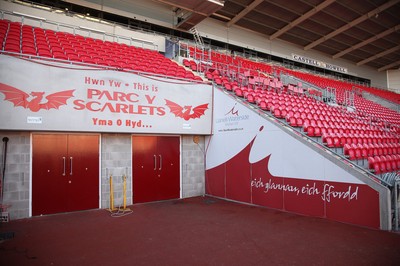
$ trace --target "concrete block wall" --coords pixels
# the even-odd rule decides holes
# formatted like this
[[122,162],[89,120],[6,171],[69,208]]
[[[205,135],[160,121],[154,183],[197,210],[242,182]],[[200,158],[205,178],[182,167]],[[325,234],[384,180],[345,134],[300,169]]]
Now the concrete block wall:
[[25,218],[29,217],[30,181],[30,132],[0,132],[0,177],[3,178],[4,146],[3,138],[6,137],[9,139],[7,146],[6,165],[6,169],[4,177],[4,186],[3,205],[8,206],[7,210],[10,220]]
[[[0,177],[2,173],[4,153],[3,144],[1,140],[5,137],[9,138],[8,144],[3,203],[10,207],[6,210],[9,212],[11,220],[20,219],[29,217],[30,201],[31,149],[30,132],[0,132]],[[131,134],[101,134],[101,199],[100,208],[109,208],[110,202],[109,176],[113,175],[114,195],[114,205],[117,207],[123,205],[123,175],[127,176],[126,192],[128,205],[132,204],[132,165]],[[199,137],[198,143],[194,143],[194,136],[182,136],[181,141],[181,160],[182,198],[204,195],[205,189],[204,151],[205,147],[204,142],[204,137]]]
[[[120,206],[123,202],[123,190],[122,175],[127,174],[127,204],[132,204],[132,165],[131,138],[131,134],[102,134],[101,149],[101,203],[101,208],[110,208],[110,191],[109,176],[113,174],[114,200],[114,206]],[[182,171],[182,198],[204,195],[205,189],[204,147],[204,137],[199,137],[199,144],[194,143],[194,136],[182,136],[181,141],[181,159],[182,163],[181,167]]]
[[132,165],[131,134],[102,134],[101,139],[101,208],[110,208],[110,175],[113,175],[114,205],[116,207],[122,206],[123,202],[123,175],[127,176],[126,188],[127,202],[128,205],[132,204]]
[[[182,161],[182,197],[184,198],[204,195],[205,191],[205,163],[204,159],[205,143],[205,138],[202,136],[183,136],[181,142],[182,151],[181,155]],[[197,142],[198,137],[198,144]]]

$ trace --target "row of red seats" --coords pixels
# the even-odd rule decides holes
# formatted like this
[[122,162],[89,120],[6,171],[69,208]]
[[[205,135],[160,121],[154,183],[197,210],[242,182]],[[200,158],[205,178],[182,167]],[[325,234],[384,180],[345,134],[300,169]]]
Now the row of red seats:
[[[214,73],[211,73],[207,72],[206,75],[208,79],[214,79],[218,85],[221,85],[221,83],[225,83],[224,85],[230,90],[231,89],[235,91],[235,87],[234,87],[231,85],[227,85],[224,81],[218,78],[219,74],[216,70]],[[242,64],[242,68],[245,64],[245,66],[250,68],[251,69],[255,69],[260,70],[256,68],[261,65],[265,65],[267,64],[256,62],[249,63],[247,62],[252,62],[249,60],[240,58],[240,57],[235,58]],[[307,90],[310,95],[313,91],[314,92],[320,96],[321,96],[321,92],[320,91],[316,91],[312,89],[311,90],[307,89]],[[297,86],[295,87],[292,87],[293,91],[295,88],[299,89],[301,87]],[[235,93],[240,94],[240,92],[237,88]],[[251,71],[246,71],[251,73],[255,73],[257,72]],[[289,84],[288,90],[290,91],[290,87],[291,87]],[[269,68],[270,71],[273,68]],[[253,68],[250,67],[254,66],[253,67]],[[193,64],[194,66],[194,61]],[[219,84],[218,82],[219,80]]]
[[[297,117],[290,117],[288,115],[286,119],[290,125],[294,127],[302,127],[304,133],[305,133],[310,137],[320,137],[324,134],[332,135],[335,134],[339,135],[339,137],[347,138],[352,135],[356,136],[360,136],[364,135],[373,136],[373,139],[365,138],[365,142],[369,143],[374,142],[378,143],[379,140],[374,138],[379,138],[381,131],[374,129],[369,126],[364,126],[363,129],[345,129],[335,124],[323,125],[320,124],[320,121],[304,119]],[[355,142],[353,140],[350,142]]]
[[[209,56],[209,51],[196,48],[197,47],[189,47],[190,51],[190,55],[194,58],[201,59],[210,59],[214,62],[219,62],[227,64],[233,64],[240,65],[245,68],[253,70],[261,71],[265,73],[272,73],[274,70],[278,73],[282,71],[287,72],[300,78],[311,82],[318,85],[323,88],[332,87],[337,88],[339,94],[344,94],[342,90],[353,90],[354,84],[348,82],[336,80],[331,79],[326,77],[322,77],[307,73],[291,70],[285,69],[282,67],[273,67],[269,65],[262,62],[255,62],[244,58],[238,57],[233,57],[229,55],[217,53],[218,52],[211,51],[211,56]],[[382,97],[388,100],[392,101],[396,103],[400,103],[400,95],[393,92],[378,89],[364,86],[357,84],[357,88],[361,89]],[[341,98],[338,94],[336,97]],[[339,98],[339,103],[341,101]]]
[[256,92],[251,89],[246,91],[246,88],[238,88],[235,92],[236,96],[245,97],[249,103],[257,103],[261,109],[271,111],[276,117],[280,118],[285,117],[289,114],[289,116],[301,117],[304,121],[306,118],[310,120],[314,119],[321,123],[318,127],[323,127],[322,123],[324,123],[325,127],[328,127],[328,123],[323,122],[332,122],[343,128],[349,131],[346,133],[351,133],[350,130],[365,130],[367,124],[364,122],[357,121],[346,113],[328,105],[324,104],[320,104],[311,98],[307,98],[297,97],[293,95],[284,93],[277,93],[273,91],[268,91]]
[[[302,113],[300,118],[295,116],[293,118],[290,114],[290,106],[285,105],[286,100],[283,96],[278,102],[270,98],[266,99],[262,97],[275,91],[267,90],[259,90],[248,87],[239,87],[233,84],[234,91],[237,96],[246,98],[249,103],[257,103],[261,109],[270,111],[271,110],[274,115],[279,118],[286,118],[290,125],[300,127],[305,124],[308,125],[308,123],[303,121],[307,118],[310,119],[316,119],[318,122],[326,120],[331,120],[344,121],[346,122],[340,126],[344,128],[341,133],[358,133],[365,132],[367,134],[380,131],[376,128],[372,130],[369,125],[364,122],[357,122],[358,128],[353,124],[349,124],[350,121],[354,122],[353,117],[344,114],[343,110],[338,111],[339,108],[330,108],[325,114],[326,115],[313,116],[306,111]],[[308,130],[308,134],[313,136],[318,135],[330,130],[329,126],[325,124],[325,128],[321,125],[317,125],[320,127],[311,128]],[[310,98],[304,98],[294,97],[301,102]],[[230,83],[227,80],[222,82],[226,85]],[[327,105],[322,104],[325,108],[328,109]],[[313,113],[315,109],[311,109],[311,113]],[[227,86],[229,91],[232,88]],[[290,116],[286,117],[288,112]],[[218,71],[216,75],[219,75]],[[281,95],[286,95],[282,93]]]
[[396,154],[398,155],[389,155],[383,156],[385,155],[373,157],[368,157],[368,168],[378,175],[390,172],[393,172],[400,171],[400,155]]
[[227,64],[233,64],[236,62],[235,59],[228,55],[223,54],[208,50],[199,48],[193,46],[189,46],[189,55],[193,58],[197,59],[198,60],[202,60],[206,61],[210,60],[214,62],[219,62]]
[[[360,95],[356,92],[354,99],[355,106],[357,110],[376,118],[376,119],[386,121],[393,124],[400,125],[400,114],[394,111],[389,109],[369,100],[365,99]],[[343,104],[345,97],[345,91],[353,91],[354,84],[342,81],[329,79],[330,78],[313,75],[308,73],[304,73],[291,70],[286,70],[291,74],[318,86],[322,88],[326,88],[331,87],[336,89],[336,97],[338,103]],[[400,103],[400,95],[387,91],[387,95],[392,95],[388,98],[396,103]],[[364,86],[355,85],[362,90],[366,90],[373,94],[378,91]],[[382,95],[382,91],[380,91],[378,96]]]
[[380,97],[390,101],[396,103],[400,105],[400,95],[397,93],[391,91],[379,89],[377,88],[363,87],[364,90],[372,94],[374,94]]
[[[336,108],[330,107],[324,104],[318,106],[323,106],[323,111],[318,113],[312,113],[308,110],[301,107],[301,112],[293,110],[297,104],[301,105],[303,103],[292,103],[292,105],[285,105],[284,103],[286,98],[282,96],[281,100],[277,101],[276,103],[266,100],[262,97],[258,99],[251,96],[253,94],[248,94],[247,99],[251,104],[256,102],[261,109],[271,111],[274,116],[278,118],[285,118],[290,125],[294,127],[303,127],[303,130],[310,136],[321,136],[325,133],[352,134],[358,134],[363,133],[370,134],[379,138],[381,131],[374,127],[372,127],[364,122],[357,121],[350,117],[345,115],[341,112],[337,112],[336,117],[328,113],[333,113]],[[277,97],[278,93],[269,91],[263,95],[274,95],[271,97]],[[303,99],[303,101],[311,102],[316,100],[308,98]],[[286,97],[294,97],[291,95],[286,95]],[[237,96],[243,96],[240,94],[236,93]],[[285,95],[285,93],[281,93],[280,95]],[[330,117],[334,117],[331,121]],[[367,140],[371,142],[374,140]]]
[[388,143],[378,144],[380,143],[372,144],[367,143],[359,144],[361,143],[353,144],[355,143],[350,144],[346,143],[343,150],[344,155],[348,157],[351,160],[365,159],[369,157],[383,156],[390,155],[400,155],[400,143]]
[[296,127],[303,127],[304,132],[311,137],[322,137],[325,133],[326,139],[322,139],[326,142],[327,146],[331,148],[343,147],[344,144],[349,143],[384,143],[389,142],[394,143],[398,142],[398,138],[389,133],[384,133],[377,128],[362,122],[350,119],[342,113],[337,114],[340,118],[334,122],[325,119],[330,117],[320,114],[320,115],[302,112],[303,113],[290,111],[291,106],[282,105],[270,103],[270,105],[266,105],[265,101],[261,100],[257,103],[261,109],[268,110],[277,118],[285,118],[289,125]]
[[[330,79],[330,78],[319,76],[313,74],[295,71],[291,70],[287,70],[287,71],[296,76],[304,80],[317,84],[321,87],[334,87],[339,89],[340,91],[341,89],[348,90],[353,90],[354,85],[362,91],[363,90],[375,90],[372,88],[367,87],[357,84],[355,85],[351,83],[343,81]],[[357,95],[359,94],[358,92]]]
[[227,65],[232,65],[234,70],[235,65],[241,68],[236,68],[238,72],[241,69],[247,69],[242,72],[249,71],[251,75],[258,75],[259,71],[266,73],[272,73],[273,69],[270,65],[252,61],[241,57],[234,57],[231,55],[220,53],[213,51],[205,50],[197,48],[198,47],[189,46],[189,53],[191,57],[200,60],[211,60],[215,64],[214,66],[218,68],[218,65],[222,64]]
[[[320,106],[325,106],[324,115],[316,115],[313,107],[311,115],[310,110],[293,113],[290,109],[298,103],[309,103],[309,98],[297,97],[289,98],[292,97],[283,93],[278,94],[275,90],[267,90],[249,86],[240,87],[236,84],[231,86],[226,86],[232,84],[225,77],[221,77],[221,82],[225,85],[225,89],[233,90],[237,96],[246,98],[249,103],[255,103],[261,108],[272,112],[277,117],[286,119],[291,126],[303,126],[303,130],[310,136],[321,136],[325,133],[331,135],[335,133],[338,134],[338,138],[327,138],[332,143],[329,147],[343,147],[343,145],[375,145],[372,143],[378,143],[390,141],[397,141],[390,136],[382,137],[382,131],[376,127],[365,122],[367,121],[354,120],[355,115],[343,111],[345,110],[336,111],[341,108],[328,108],[326,104]],[[340,124],[332,125],[325,122],[325,118],[333,116],[334,113]],[[218,79],[219,73],[208,73],[208,79]],[[369,153],[364,152],[364,158]],[[378,149],[377,154],[381,154]],[[308,119],[314,118],[309,122]]]
[[321,133],[322,142],[326,144],[328,148],[343,148],[345,144],[380,144],[391,143],[395,144],[399,143],[398,138],[388,135],[380,134],[382,135],[370,134],[350,134],[342,133],[344,134],[336,133]]
[[[225,78],[220,76],[220,75],[221,74],[216,71],[217,72],[211,73],[206,73],[206,75],[209,79],[213,79],[218,82],[216,83],[219,85],[223,85],[229,90],[235,90],[235,88],[235,87],[231,85],[227,82],[223,80]],[[267,64],[256,62],[255,62],[247,64],[250,66],[254,66],[265,65]],[[242,63],[243,66],[243,62],[252,62],[249,60],[240,58],[240,57],[235,58]],[[239,90],[236,89],[238,92]],[[317,92],[320,93],[322,92]],[[271,67],[270,69],[272,69]],[[279,67],[278,69],[280,69]]]
[[[367,114],[373,118],[377,119],[378,120],[386,121],[392,124],[395,124],[400,125],[400,114],[397,112],[393,110],[389,109],[369,100],[363,98],[359,96],[356,96],[354,100],[355,102],[355,106],[358,113],[363,114]],[[338,92],[338,94],[336,95],[343,97],[344,92]]]
[[98,40],[69,33],[61,32],[57,32],[50,30],[21,24],[4,20],[0,20],[0,33],[3,38],[4,45],[0,47],[0,49],[8,52],[19,53],[26,55],[43,57],[88,64],[93,64],[121,69],[137,71],[178,78],[203,81],[201,77],[196,75],[191,71],[186,70],[183,66],[180,66],[175,62],[167,58],[155,51],[113,42]]

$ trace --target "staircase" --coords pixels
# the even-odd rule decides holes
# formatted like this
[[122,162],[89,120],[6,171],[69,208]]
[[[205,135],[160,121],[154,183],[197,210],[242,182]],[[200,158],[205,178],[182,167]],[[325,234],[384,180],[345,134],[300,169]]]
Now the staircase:
[[191,33],[193,34],[196,45],[197,46],[202,47],[200,48],[204,48],[204,41],[198,31],[196,27],[192,27],[190,30]]

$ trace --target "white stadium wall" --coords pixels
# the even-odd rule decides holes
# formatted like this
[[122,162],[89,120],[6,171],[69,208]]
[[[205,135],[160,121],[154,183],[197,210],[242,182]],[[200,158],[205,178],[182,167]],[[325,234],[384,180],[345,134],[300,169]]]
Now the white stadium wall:
[[388,70],[387,72],[388,82],[388,86],[389,90],[391,90],[397,93],[400,93],[400,70]]
[[336,159],[332,160],[332,154],[316,146],[311,145],[294,132],[290,134],[274,123],[239,102],[224,92],[216,89],[214,95],[215,99],[214,120],[214,133],[211,137],[207,137],[206,170],[206,193],[214,196],[291,212],[375,228],[387,229],[390,227],[389,190],[380,184],[357,173],[349,166]]

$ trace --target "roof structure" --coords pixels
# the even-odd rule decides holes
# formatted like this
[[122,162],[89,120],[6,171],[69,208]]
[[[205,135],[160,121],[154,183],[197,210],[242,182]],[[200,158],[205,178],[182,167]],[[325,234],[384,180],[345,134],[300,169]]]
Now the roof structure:
[[176,27],[185,31],[195,26],[208,16],[226,23],[227,27],[238,27],[264,35],[267,40],[279,39],[301,47],[305,50],[316,50],[334,59],[342,58],[359,66],[366,65],[381,71],[400,68],[400,0],[272,0],[195,0],[191,1],[181,0],[155,0],[169,5],[173,8],[183,10],[185,14]]

